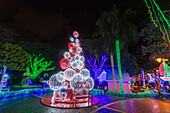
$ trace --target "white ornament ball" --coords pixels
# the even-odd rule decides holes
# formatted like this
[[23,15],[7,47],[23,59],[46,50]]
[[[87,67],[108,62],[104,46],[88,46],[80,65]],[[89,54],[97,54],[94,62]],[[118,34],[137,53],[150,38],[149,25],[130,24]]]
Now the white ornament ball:
[[65,58],[69,58],[70,57],[70,53],[69,52],[65,52],[64,55]]

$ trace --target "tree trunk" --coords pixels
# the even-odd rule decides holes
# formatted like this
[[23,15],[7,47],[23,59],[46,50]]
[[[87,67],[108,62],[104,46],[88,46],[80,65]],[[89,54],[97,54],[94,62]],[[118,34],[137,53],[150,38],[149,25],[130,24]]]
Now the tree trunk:
[[123,88],[122,75],[121,68],[121,64],[120,53],[120,49],[119,42],[120,41],[116,40],[116,54],[117,58],[118,70],[119,78],[120,88],[120,92],[123,93],[124,93]]
[[117,92],[116,87],[115,78],[114,65],[113,54],[111,52],[110,56],[112,69],[113,81],[114,92]]
[[6,72],[7,67],[4,65],[3,66],[3,71],[1,81],[0,88],[0,92],[2,89],[3,83]]
[[144,76],[144,70],[141,68],[142,77],[143,81],[142,79],[143,83],[143,87],[145,87],[145,76],[144,78],[145,74]]
[[97,81],[97,74],[94,70],[95,74],[94,79],[94,87],[97,88],[97,84],[98,86]]

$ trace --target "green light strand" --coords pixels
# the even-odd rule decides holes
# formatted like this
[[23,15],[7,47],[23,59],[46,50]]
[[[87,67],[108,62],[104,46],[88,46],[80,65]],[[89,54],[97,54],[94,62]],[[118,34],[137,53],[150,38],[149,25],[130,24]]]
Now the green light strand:
[[[163,27],[160,23],[158,19],[158,17],[153,5],[152,1],[150,1],[152,8],[153,11],[155,15],[155,17],[159,26],[159,28],[163,35],[165,34],[166,30],[167,29]],[[159,16],[161,21],[164,26],[163,20],[164,19],[160,16]],[[164,28],[165,32],[163,30]],[[159,11],[158,14],[159,15]],[[164,39],[165,39],[165,38],[164,37]]]
[[164,12],[162,13],[170,12],[170,10],[166,10],[161,12]]
[[21,85],[26,85],[26,84],[28,77],[24,78],[21,82]]
[[[155,14],[154,18],[155,16],[156,22],[153,18],[152,13],[150,9],[150,7],[147,1],[148,0],[144,0],[147,7],[149,11],[147,11],[151,14],[150,15],[151,20],[157,28],[159,25],[159,28],[163,35],[163,38],[167,40],[167,43],[169,47],[170,40],[169,39],[169,35],[166,27],[164,21],[167,23],[169,29],[170,25],[168,21],[163,13],[156,2],[153,0],[149,0],[150,3],[152,8],[154,14]],[[155,11],[155,9],[156,8],[158,12]],[[169,10],[168,10],[164,12],[169,12]],[[157,21],[158,25],[156,23]],[[167,37],[164,36],[167,35]],[[155,6],[155,8],[153,7]],[[159,16],[159,20],[158,18]],[[161,20],[161,24],[160,22]]]
[[118,68],[119,78],[120,88],[120,92],[123,93],[124,93],[123,88],[122,75],[121,68],[121,64],[120,51],[119,41],[117,39],[116,41],[116,52],[117,60]]
[[158,5],[154,0],[152,0],[156,7],[159,11],[166,23],[167,23],[168,27],[170,27],[170,24],[161,10]]
[[168,70],[168,68],[170,68],[164,61],[165,72],[167,76],[170,76]]
[[158,17],[153,5],[154,4],[150,1],[152,9],[155,15],[156,20],[160,29],[163,34],[164,34],[163,29],[162,31],[162,27],[158,19]]
[[155,20],[154,19],[152,15],[152,12],[148,3],[147,0],[144,0],[145,2],[146,7],[148,8],[148,12],[150,16],[151,20],[151,23],[152,21],[157,28],[159,26],[157,25]]

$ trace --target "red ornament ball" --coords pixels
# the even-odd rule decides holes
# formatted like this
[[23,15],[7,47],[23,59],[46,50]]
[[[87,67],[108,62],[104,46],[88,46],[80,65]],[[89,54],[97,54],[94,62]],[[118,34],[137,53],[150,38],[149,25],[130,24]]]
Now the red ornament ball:
[[60,61],[60,66],[62,70],[63,68],[63,70],[68,68],[71,67],[70,60],[67,58],[62,58]]
[[79,37],[79,33],[76,31],[74,31],[73,34],[74,37],[77,38]]

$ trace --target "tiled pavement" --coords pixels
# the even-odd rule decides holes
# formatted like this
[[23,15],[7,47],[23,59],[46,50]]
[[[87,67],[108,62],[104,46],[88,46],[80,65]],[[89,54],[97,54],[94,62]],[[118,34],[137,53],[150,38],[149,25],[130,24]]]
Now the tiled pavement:
[[0,113],[91,113],[89,112],[94,113],[126,113],[124,112],[133,113],[170,113],[170,100],[158,100],[146,98],[140,99],[133,99],[117,97],[105,95],[94,95],[94,96],[99,98],[100,99],[100,103],[97,105],[92,107],[80,109],[61,109],[48,107],[41,104],[40,101],[46,94],[42,94],[38,95],[31,95],[27,96],[10,98],[6,99],[0,100]]

